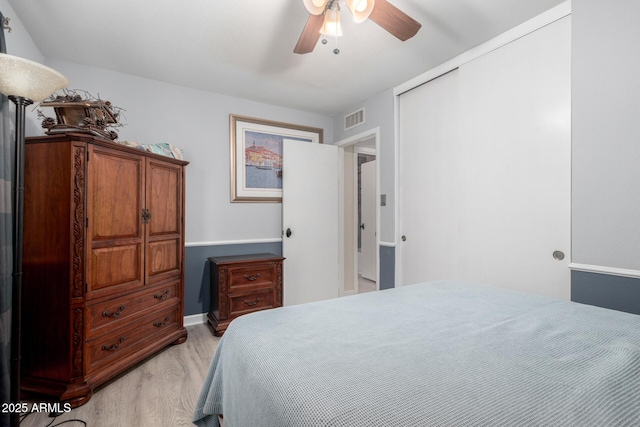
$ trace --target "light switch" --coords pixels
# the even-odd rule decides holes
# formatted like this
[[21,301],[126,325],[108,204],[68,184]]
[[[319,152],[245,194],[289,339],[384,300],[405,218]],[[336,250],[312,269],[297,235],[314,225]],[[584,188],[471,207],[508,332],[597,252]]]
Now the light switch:
[[386,194],[381,194],[380,199],[380,206],[386,206]]

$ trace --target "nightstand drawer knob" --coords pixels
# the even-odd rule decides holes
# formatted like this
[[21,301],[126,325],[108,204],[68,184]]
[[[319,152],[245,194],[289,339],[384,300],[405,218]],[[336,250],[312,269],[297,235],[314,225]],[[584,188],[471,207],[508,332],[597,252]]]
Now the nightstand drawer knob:
[[252,276],[244,275],[244,278],[250,281],[254,281],[258,279],[261,275],[260,273],[256,273],[258,274]]

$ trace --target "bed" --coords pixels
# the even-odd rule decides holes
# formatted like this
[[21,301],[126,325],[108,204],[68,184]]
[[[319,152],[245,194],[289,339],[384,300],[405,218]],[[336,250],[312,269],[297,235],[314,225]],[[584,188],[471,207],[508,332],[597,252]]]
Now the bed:
[[194,423],[199,426],[219,426],[219,414],[223,414],[224,427],[385,426],[640,426],[640,316],[487,286],[454,281],[438,281],[249,314],[233,321],[221,340],[211,362],[194,415]]

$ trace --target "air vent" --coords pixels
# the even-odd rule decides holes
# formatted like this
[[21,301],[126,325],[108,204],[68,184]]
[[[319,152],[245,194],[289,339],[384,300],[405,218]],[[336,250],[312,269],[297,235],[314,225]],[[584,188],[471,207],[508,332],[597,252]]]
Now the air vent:
[[365,112],[364,108],[359,110],[346,116],[345,117],[345,131],[353,128],[364,123],[365,121]]

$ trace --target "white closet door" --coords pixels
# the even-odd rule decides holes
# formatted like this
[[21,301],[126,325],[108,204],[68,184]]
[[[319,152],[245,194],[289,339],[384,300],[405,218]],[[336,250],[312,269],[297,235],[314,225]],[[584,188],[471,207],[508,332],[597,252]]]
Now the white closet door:
[[421,282],[436,278],[451,277],[456,261],[453,255],[457,250],[455,223],[460,212],[458,208],[460,179],[451,177],[459,176],[458,155],[460,148],[458,133],[459,119],[458,70],[454,70],[402,95],[399,104],[400,130],[399,163],[399,195],[400,231],[403,236],[398,245],[399,272],[401,285]]
[[[401,284],[444,278],[454,278],[496,285],[566,299],[570,297],[570,139],[570,17],[555,22],[463,66],[457,71],[428,83],[400,97],[400,233],[408,239],[399,245]],[[433,109],[447,118],[428,118]]]

